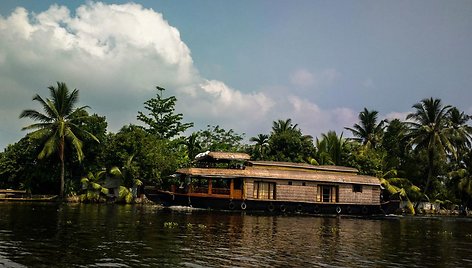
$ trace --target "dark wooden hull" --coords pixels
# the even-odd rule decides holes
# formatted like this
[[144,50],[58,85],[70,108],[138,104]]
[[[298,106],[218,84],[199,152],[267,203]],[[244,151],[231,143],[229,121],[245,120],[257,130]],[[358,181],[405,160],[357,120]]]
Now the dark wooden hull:
[[277,213],[295,213],[327,215],[375,215],[384,214],[380,205],[354,204],[328,203],[314,203],[290,201],[270,200],[245,200],[206,196],[201,196],[182,194],[165,191],[154,191],[146,193],[147,198],[156,203],[161,204],[167,207],[174,206],[181,206],[206,209],[233,211],[247,211]]

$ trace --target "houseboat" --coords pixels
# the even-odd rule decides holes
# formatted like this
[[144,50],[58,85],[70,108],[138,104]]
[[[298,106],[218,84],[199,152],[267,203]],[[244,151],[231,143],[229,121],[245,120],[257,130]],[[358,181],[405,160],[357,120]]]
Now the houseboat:
[[318,214],[342,214],[365,215],[377,214],[381,213],[380,194],[380,181],[375,177],[359,175],[357,169],[338,166],[326,166],[297,163],[265,161],[251,161],[249,155],[244,153],[206,152],[197,156],[193,167],[178,169],[174,176],[178,184],[172,186],[170,190],[160,190],[153,188],[146,188],[146,194],[148,199],[166,206],[186,206],[222,210],[258,211],[279,212],[283,213],[290,212]]

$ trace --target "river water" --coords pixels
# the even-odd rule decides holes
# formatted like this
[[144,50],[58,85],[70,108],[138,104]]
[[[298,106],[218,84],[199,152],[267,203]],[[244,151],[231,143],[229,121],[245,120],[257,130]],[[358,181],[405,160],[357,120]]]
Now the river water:
[[40,204],[0,203],[0,267],[472,267],[472,219],[452,217],[391,217],[380,219],[327,218],[296,215],[255,215],[236,213],[180,209],[172,210],[152,206],[72,204]]

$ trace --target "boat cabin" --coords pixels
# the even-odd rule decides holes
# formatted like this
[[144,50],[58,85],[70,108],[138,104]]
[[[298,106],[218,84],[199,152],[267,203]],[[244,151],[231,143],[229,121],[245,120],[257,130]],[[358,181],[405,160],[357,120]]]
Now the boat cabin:
[[172,200],[168,198],[165,204],[170,205],[177,204],[208,208],[231,209],[243,209],[282,210],[291,209],[299,211],[304,210],[315,212],[326,210],[337,213],[344,211],[350,212],[355,211],[364,213],[374,207],[380,207],[380,182],[376,177],[359,175],[357,169],[338,166],[317,166],[304,163],[275,162],[271,161],[251,161],[249,155],[244,153],[206,152],[197,156],[193,167],[184,168],[177,170],[176,175],[179,179],[180,184],[172,187],[171,191],[166,193]]

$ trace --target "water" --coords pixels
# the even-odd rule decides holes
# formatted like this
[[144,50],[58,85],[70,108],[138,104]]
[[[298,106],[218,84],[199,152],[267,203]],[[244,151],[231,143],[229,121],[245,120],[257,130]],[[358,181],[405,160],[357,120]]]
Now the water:
[[183,210],[165,210],[155,206],[58,204],[40,204],[0,203],[0,267],[298,267],[472,267],[472,218],[424,217],[398,217],[379,220],[366,219],[324,218],[304,216],[278,216]]

